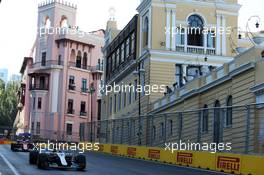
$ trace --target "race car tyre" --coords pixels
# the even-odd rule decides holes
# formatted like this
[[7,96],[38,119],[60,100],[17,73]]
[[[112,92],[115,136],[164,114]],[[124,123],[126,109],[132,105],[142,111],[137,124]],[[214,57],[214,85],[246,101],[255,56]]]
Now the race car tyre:
[[13,143],[11,143],[11,151],[15,152],[16,151],[15,144]]
[[38,157],[37,165],[39,169],[47,169],[49,167],[48,158],[46,154],[39,154]]
[[38,152],[36,151],[31,151],[29,154],[29,163],[32,164],[37,164],[38,156]]
[[79,167],[76,169],[79,171],[83,171],[86,167],[86,157],[83,155],[77,155],[75,159],[75,163],[78,164]]

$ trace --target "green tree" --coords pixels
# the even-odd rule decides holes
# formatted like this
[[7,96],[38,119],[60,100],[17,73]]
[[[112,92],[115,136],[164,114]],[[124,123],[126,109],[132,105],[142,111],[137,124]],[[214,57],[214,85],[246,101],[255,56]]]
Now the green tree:
[[0,82],[0,126],[7,126],[12,127],[14,121],[17,113],[17,108],[18,100],[17,95],[19,88],[19,83],[17,82],[10,82],[5,86],[3,82]]

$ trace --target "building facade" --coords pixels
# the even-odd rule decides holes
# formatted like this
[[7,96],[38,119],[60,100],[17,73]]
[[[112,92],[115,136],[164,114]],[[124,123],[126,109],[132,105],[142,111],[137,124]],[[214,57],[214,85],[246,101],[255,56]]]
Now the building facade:
[[[122,56],[118,50],[111,59],[106,51],[104,54],[106,60],[105,70],[116,69],[114,76],[110,77],[106,77],[106,85],[121,84],[144,87],[164,87],[156,91],[149,93],[145,90],[139,93],[134,92],[109,93],[103,97],[102,109],[103,119],[112,119],[128,117],[137,117],[150,111],[153,109],[153,103],[158,99],[164,96],[164,88],[165,86],[165,93],[170,91],[176,88],[180,88],[188,82],[198,76],[204,75],[227,62],[231,61],[237,53],[233,46],[237,46],[237,34],[236,30],[231,33],[227,31],[237,27],[237,20],[240,7],[235,0],[229,1],[193,1],[195,2],[172,0],[174,1],[150,0],[142,0],[138,8],[137,30],[135,34],[136,46],[136,60],[129,62],[127,67],[118,67],[119,63],[114,60],[121,60]],[[112,46],[114,41],[108,45],[106,45],[104,50],[108,50]],[[202,31],[202,33],[193,31],[192,27]],[[124,42],[124,49],[131,47],[126,47],[126,42]],[[220,32],[220,28],[225,30]],[[229,38],[233,38],[232,43]],[[127,40],[128,45],[131,41]],[[123,47],[121,44],[120,51]]]
[[38,11],[38,26],[39,32],[35,44],[35,56],[32,63],[25,63],[26,67],[24,73],[27,80],[25,83],[25,95],[26,103],[22,106],[26,109],[24,113],[19,113],[17,118],[23,118],[24,124],[18,127],[20,131],[29,132],[42,138],[77,141],[83,140],[84,128],[84,123],[100,120],[100,111],[101,97],[98,91],[102,76],[103,61],[101,51],[104,44],[104,31],[86,32],[80,31],[76,24],[76,14],[77,6],[66,2],[54,1],[39,4]]

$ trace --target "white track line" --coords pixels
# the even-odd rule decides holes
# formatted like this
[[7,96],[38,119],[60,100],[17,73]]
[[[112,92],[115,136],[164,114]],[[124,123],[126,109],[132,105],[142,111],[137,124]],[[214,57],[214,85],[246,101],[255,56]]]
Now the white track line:
[[1,152],[0,155],[5,162],[12,171],[14,174],[15,175],[20,175],[15,168],[5,157]]

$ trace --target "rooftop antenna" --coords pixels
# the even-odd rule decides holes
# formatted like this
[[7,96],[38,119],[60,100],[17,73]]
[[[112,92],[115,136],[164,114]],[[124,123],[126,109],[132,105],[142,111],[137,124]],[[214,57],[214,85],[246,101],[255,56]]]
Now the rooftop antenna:
[[109,11],[110,20],[114,21],[115,19],[116,9],[113,7],[111,7],[110,6]]

